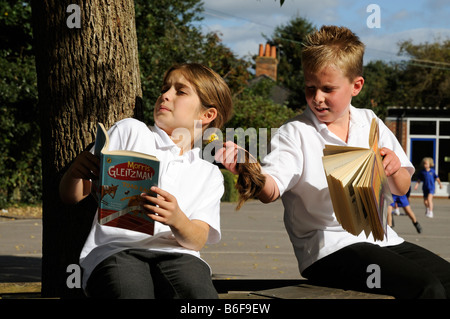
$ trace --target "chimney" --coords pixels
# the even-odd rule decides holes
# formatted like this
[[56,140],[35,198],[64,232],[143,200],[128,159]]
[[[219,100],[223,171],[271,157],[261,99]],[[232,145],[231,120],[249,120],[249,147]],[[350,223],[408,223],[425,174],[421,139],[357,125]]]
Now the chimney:
[[256,77],[263,75],[266,75],[275,81],[277,80],[277,66],[278,62],[276,58],[276,47],[274,46],[271,47],[270,44],[266,44],[264,49],[264,47],[261,43],[259,46],[259,53],[256,59]]

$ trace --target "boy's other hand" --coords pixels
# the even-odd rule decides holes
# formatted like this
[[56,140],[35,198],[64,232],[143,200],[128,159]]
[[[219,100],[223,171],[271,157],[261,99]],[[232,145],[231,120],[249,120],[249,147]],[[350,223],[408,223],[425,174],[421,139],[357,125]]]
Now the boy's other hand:
[[397,172],[401,167],[401,163],[395,152],[387,148],[383,148],[379,150],[382,157],[383,155],[383,164],[385,172],[387,177],[391,176]]
[[228,170],[232,173],[234,174],[238,174],[237,166],[238,156],[238,151],[240,148],[238,145],[230,141],[227,141],[222,148],[217,151],[214,157],[216,161],[220,163]]

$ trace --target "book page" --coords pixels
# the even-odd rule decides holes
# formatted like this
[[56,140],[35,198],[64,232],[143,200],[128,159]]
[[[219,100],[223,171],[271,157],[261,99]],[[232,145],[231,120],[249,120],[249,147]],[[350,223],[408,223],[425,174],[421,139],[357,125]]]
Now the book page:
[[[332,197],[332,202],[336,217],[343,227],[353,234],[357,235],[362,231],[365,224],[362,219],[361,213],[358,208],[355,193],[353,186],[353,182],[358,175],[361,169],[361,165],[372,152],[367,149],[361,149],[363,150],[354,151],[343,154],[328,156],[324,158],[324,165],[329,167],[329,171],[327,170],[329,185],[330,196]],[[347,161],[343,161],[342,156],[353,160]],[[329,160],[334,166],[327,165]]]

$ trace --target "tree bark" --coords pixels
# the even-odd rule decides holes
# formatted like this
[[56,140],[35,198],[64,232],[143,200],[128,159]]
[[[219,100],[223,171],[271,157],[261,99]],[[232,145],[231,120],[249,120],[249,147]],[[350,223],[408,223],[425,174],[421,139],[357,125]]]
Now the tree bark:
[[[135,21],[134,0],[128,0],[68,0],[34,0],[32,4],[34,46],[35,50],[41,124],[43,191],[43,231],[42,294],[46,297],[78,297],[83,295],[81,289],[69,288],[66,283],[69,274],[66,268],[72,264],[78,264],[79,255],[90,228],[97,204],[90,198],[74,206],[65,206],[59,199],[58,189],[60,178],[73,159],[94,141],[97,122],[103,122],[107,128],[115,122],[126,117],[141,117],[142,100]],[[79,6],[80,27],[69,28],[68,20],[77,19],[76,11],[66,11],[72,2]]]

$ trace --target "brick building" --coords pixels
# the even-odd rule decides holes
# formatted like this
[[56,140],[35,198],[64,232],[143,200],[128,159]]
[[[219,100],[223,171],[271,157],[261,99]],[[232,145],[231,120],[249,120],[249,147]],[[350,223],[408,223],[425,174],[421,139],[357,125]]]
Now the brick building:
[[[450,109],[446,108],[428,107],[389,107],[385,123],[397,137],[417,171],[421,169],[420,164],[423,157],[433,157],[436,171],[443,185],[443,189],[439,189],[437,184],[435,196],[450,197]],[[412,190],[411,196],[422,196],[421,185],[417,191]],[[413,182],[413,187],[417,178],[415,173],[412,178]]]

